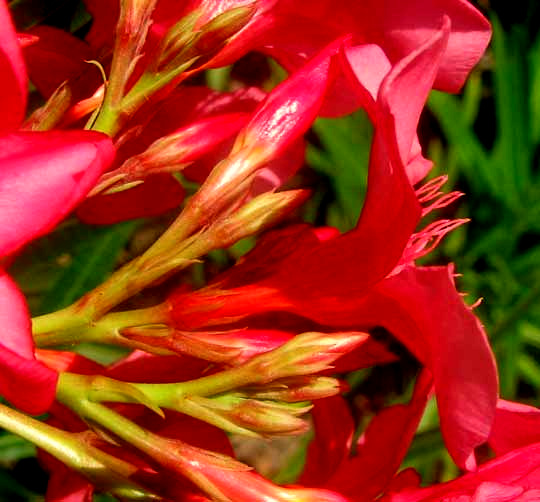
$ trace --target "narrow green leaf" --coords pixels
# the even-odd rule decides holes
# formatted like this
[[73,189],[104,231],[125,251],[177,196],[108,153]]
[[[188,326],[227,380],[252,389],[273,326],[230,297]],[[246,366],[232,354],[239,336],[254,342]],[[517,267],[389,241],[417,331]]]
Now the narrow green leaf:
[[527,354],[521,354],[518,361],[518,365],[523,378],[526,381],[531,385],[536,388],[540,388],[540,365],[534,358]]
[[534,325],[527,322],[521,322],[519,328],[520,334],[524,342],[529,344],[536,348],[540,349],[540,328]]
[[481,99],[482,101],[483,88],[481,74],[478,72],[473,72],[468,79],[463,92],[463,110],[464,118],[469,126],[472,126],[478,115]]
[[522,369],[518,363],[522,349],[522,342],[515,330],[507,330],[504,334],[504,339],[497,340],[496,353],[502,356],[498,358],[498,362],[501,396],[510,399],[514,398],[516,395],[519,378]]
[[428,102],[429,107],[437,119],[449,143],[451,149],[455,151],[458,156],[461,168],[469,183],[473,187],[475,192],[482,193],[495,193],[499,190],[498,181],[490,168],[490,162],[487,154],[474,133],[468,122],[464,113],[459,99],[453,96],[434,91],[430,95]]
[[493,15],[492,22],[494,33],[492,46],[495,60],[494,73],[494,93],[499,133],[494,152],[494,161],[491,167],[498,172],[498,176],[502,184],[499,188],[500,194],[505,200],[509,207],[516,208],[521,206],[531,181],[531,162],[533,152],[531,146],[529,107],[528,97],[529,93],[529,85],[527,72],[526,47],[526,33],[518,26],[513,26],[510,33],[505,33],[498,19]]
[[537,146],[540,142],[540,33],[539,33],[532,48],[529,53],[528,62],[530,70],[530,92],[529,97],[530,103],[531,125],[531,138],[533,146]]
[[18,436],[8,433],[7,433],[0,436],[0,464],[9,465],[23,458],[32,457],[36,455],[36,448],[33,444]]

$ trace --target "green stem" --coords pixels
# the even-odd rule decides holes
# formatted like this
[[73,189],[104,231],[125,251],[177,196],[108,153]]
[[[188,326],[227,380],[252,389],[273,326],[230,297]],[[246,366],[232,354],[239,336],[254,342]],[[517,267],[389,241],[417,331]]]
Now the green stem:
[[[161,304],[156,306],[143,309],[109,313],[96,321],[90,322],[70,328],[63,328],[61,323],[62,319],[68,316],[69,312],[60,311],[33,319],[34,331],[34,343],[41,348],[87,342],[99,343],[131,347],[120,333],[122,329],[133,327],[153,325],[165,323],[167,319],[168,304]],[[53,322],[57,322],[59,326],[54,326]],[[57,320],[55,314],[60,314]]]
[[90,401],[87,397],[87,389],[81,386],[84,381],[73,378],[76,375],[65,374],[61,374],[58,382],[57,399],[62,403],[67,406],[80,416],[90,420],[96,424],[110,431],[136,448],[148,454],[153,453],[159,453],[159,448],[155,443],[156,435],[141,427],[128,419],[99,403]]
[[4,405],[0,404],[0,426],[9,431],[31,442],[71,467],[75,468],[92,467],[96,467],[100,464],[85,452],[80,443],[73,434],[61,430],[27,416]]
[[[89,401],[76,385],[71,385],[69,379],[63,379],[61,374],[58,386],[57,399],[81,416],[85,418],[95,425],[107,430],[132,447],[144,453],[166,468],[168,472],[179,472],[188,478],[212,496],[214,500],[231,502],[225,497],[198,472],[200,468],[198,463],[192,466],[188,457],[192,451],[199,453],[203,450],[195,450],[179,440],[169,440],[147,430],[114,411],[101,404]],[[212,459],[218,458],[217,454],[212,454]],[[227,458],[231,464],[235,461]]]
[[171,409],[177,409],[183,398],[194,395],[202,397],[211,396],[232,390],[251,384],[257,383],[259,377],[250,365],[244,365],[217,373],[212,375],[185,382],[166,384],[147,384],[133,383],[132,385],[146,395],[158,406]]
[[[52,313],[37,317],[33,319],[33,334],[39,340],[39,344],[48,346],[60,343],[79,343],[78,333],[95,324],[96,321],[113,308],[159,279],[174,271],[180,270],[192,264],[195,259],[212,249],[214,245],[212,239],[199,238],[195,236],[174,247],[171,241],[166,247],[170,253],[154,252],[155,246],[161,244],[162,238],[158,240],[146,253],[125,265],[114,273],[104,282],[96,288],[85,295],[69,307]],[[99,329],[91,335],[87,332],[85,336],[98,336]],[[63,335],[60,331],[67,331]],[[50,336],[49,341],[44,340]]]
[[137,472],[138,468],[125,461],[108,454],[96,448],[85,442],[83,434],[66,432],[27,416],[4,405],[0,404],[0,426],[9,431],[31,442],[71,468],[86,477],[93,483],[105,489],[126,499],[149,500],[157,498],[128,479],[132,475]]
[[183,399],[195,395],[202,397],[211,396],[236,389],[247,385],[259,383],[260,373],[256,371],[258,367],[251,365],[245,365],[189,381],[166,384],[145,384],[119,381],[108,377],[83,375],[66,372],[60,374],[58,386],[57,397],[73,394],[77,396],[89,396],[89,400],[96,402],[113,402],[130,403],[137,402],[141,404],[151,403],[153,408],[162,407],[177,411]]

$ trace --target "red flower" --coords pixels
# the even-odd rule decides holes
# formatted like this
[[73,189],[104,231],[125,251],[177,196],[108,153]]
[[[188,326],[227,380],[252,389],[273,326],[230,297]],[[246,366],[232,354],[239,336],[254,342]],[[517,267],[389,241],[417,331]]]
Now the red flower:
[[[382,81],[370,114],[376,118],[374,143],[371,157],[367,198],[357,227],[343,236],[299,226],[270,234],[234,268],[216,279],[215,283],[195,293],[173,296],[170,301],[172,321],[183,329],[236,322],[251,315],[276,311],[285,311],[306,317],[326,326],[362,329],[383,326],[395,335],[432,373],[438,401],[443,435],[453,458],[462,468],[475,469],[474,448],[487,440],[495,412],[498,385],[494,360],[482,327],[455,290],[451,268],[418,268],[411,263],[432,238],[437,238],[448,230],[448,223],[425,230],[425,234],[413,235],[421,210],[406,173],[418,117],[445,50],[449,26],[447,21],[442,30],[402,61],[397,63]],[[424,201],[426,190],[421,190]]]
[[[0,258],[13,253],[29,241],[50,231],[83,198],[102,172],[112,161],[114,151],[111,141],[102,134],[84,131],[62,132],[12,132],[20,125],[25,113],[27,79],[21,53],[5,0],[0,0],[0,65],[2,76],[0,84],[0,103],[3,113],[0,127]],[[28,313],[23,297],[9,278],[1,271],[0,282],[0,315],[4,329],[0,347],[0,393],[13,404],[30,413],[41,413],[47,410],[55,396],[56,374],[35,360]]]
[[448,45],[437,73],[434,87],[451,92],[458,91],[470,70],[482,55],[489,41],[491,31],[488,21],[466,0],[414,0],[407,2],[396,0],[369,0],[360,2],[320,0],[308,4],[291,0],[280,1],[252,23],[253,28],[248,27],[238,34],[219,56],[219,63],[236,59],[241,51],[260,50],[274,57],[289,70],[296,69],[333,39],[348,33],[352,35],[352,44],[375,44],[381,47],[393,63],[400,60],[438,32],[441,18],[446,15],[450,18],[452,26]]

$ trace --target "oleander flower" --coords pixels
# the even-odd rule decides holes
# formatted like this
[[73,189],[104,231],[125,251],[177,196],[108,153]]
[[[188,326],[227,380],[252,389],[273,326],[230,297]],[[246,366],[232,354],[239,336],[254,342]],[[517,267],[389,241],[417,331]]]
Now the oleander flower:
[[474,448],[487,440],[495,413],[498,383],[494,360],[482,326],[454,288],[452,267],[417,267],[413,260],[423,254],[432,238],[436,240],[453,226],[446,221],[413,235],[422,211],[417,197],[429,203],[422,188],[415,194],[409,179],[415,173],[417,158],[410,155],[420,110],[435,78],[448,40],[449,24],[447,19],[439,31],[419,48],[392,67],[373,92],[364,85],[364,93],[371,101],[368,110],[374,118],[375,134],[370,162],[366,201],[356,228],[340,236],[336,231],[299,226],[274,232],[263,238],[251,253],[205,288],[192,293],[179,293],[169,298],[170,322],[181,329],[198,329],[243,322],[250,316],[283,311],[302,316],[325,326],[369,329],[378,326],[386,327],[432,372],[440,412],[442,432],[451,455],[459,466],[471,470],[475,468]]

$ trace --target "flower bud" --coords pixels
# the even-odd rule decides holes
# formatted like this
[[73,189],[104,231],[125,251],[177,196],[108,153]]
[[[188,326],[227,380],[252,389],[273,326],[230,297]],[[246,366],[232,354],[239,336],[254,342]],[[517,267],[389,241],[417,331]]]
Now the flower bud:
[[195,9],[170,28],[161,43],[156,60],[156,64],[152,71],[160,73],[167,73],[174,72],[176,68],[197,61],[198,66],[204,64],[221,50],[228,40],[248,24],[256,10],[256,3],[230,9],[218,15],[201,26],[197,26],[204,15],[201,8]]
[[34,111],[24,124],[21,129],[33,131],[42,131],[52,129],[62,120],[70,105],[72,97],[72,93],[68,85],[65,82],[60,85],[43,106]]
[[310,194],[310,190],[292,190],[283,192],[262,194],[252,199],[230,215],[220,218],[209,228],[208,233],[215,243],[215,247],[228,247],[241,239],[252,235],[273,226],[305,201]]
[[275,381],[262,387],[251,387],[242,389],[242,393],[254,399],[269,399],[287,402],[295,402],[310,401],[333,396],[341,393],[347,390],[347,384],[334,378],[328,377],[314,376],[313,375],[296,377],[286,378]]
[[283,153],[307,131],[320,110],[329,84],[333,78],[332,60],[343,44],[343,40],[338,40],[326,48],[316,57],[300,70],[274,89],[258,107],[246,127],[239,133],[229,157],[218,164],[199,191],[191,200],[187,208],[189,213],[206,212],[217,213],[241,195],[246,181],[260,169]]
[[298,417],[309,411],[313,406],[299,406],[294,404],[255,400],[243,397],[238,394],[226,394],[212,398],[193,396],[187,398],[193,403],[206,409],[209,413],[216,415],[237,426],[232,429],[225,429],[237,433],[243,430],[256,432],[265,436],[286,435],[295,435],[307,432],[308,424]]
[[199,53],[209,56],[216,54],[226,43],[230,38],[246,26],[252,18],[256,10],[257,2],[251,2],[253,3],[230,9],[220,14],[205,24],[200,29],[200,35],[195,44],[195,50]]
[[258,376],[258,383],[265,383],[288,377],[317,373],[331,368],[334,361],[343,355],[353,350],[364,342],[370,336],[366,333],[361,332],[321,333],[311,332],[298,335],[282,346],[270,352],[261,355],[247,363]]
[[275,349],[290,339],[291,335],[287,333],[275,330],[241,330],[219,331],[202,331],[192,332],[166,328],[144,327],[122,329],[120,333],[128,346],[145,350],[157,354],[185,354],[211,362],[226,364],[233,366],[238,366],[260,353]]
[[154,64],[150,67],[151,71],[167,73],[174,70],[175,67],[191,58],[191,51],[187,51],[193,43],[197,35],[195,28],[197,21],[201,14],[200,9],[194,9],[170,28],[162,40],[156,56]]
[[112,190],[117,191],[126,185],[145,178],[149,175],[161,172],[178,172],[191,163],[207,153],[234,134],[245,124],[249,115],[245,113],[228,113],[204,119],[191,124],[155,141],[143,152],[129,158],[118,168],[105,174],[101,179],[99,184],[92,190],[91,195],[108,192]]

